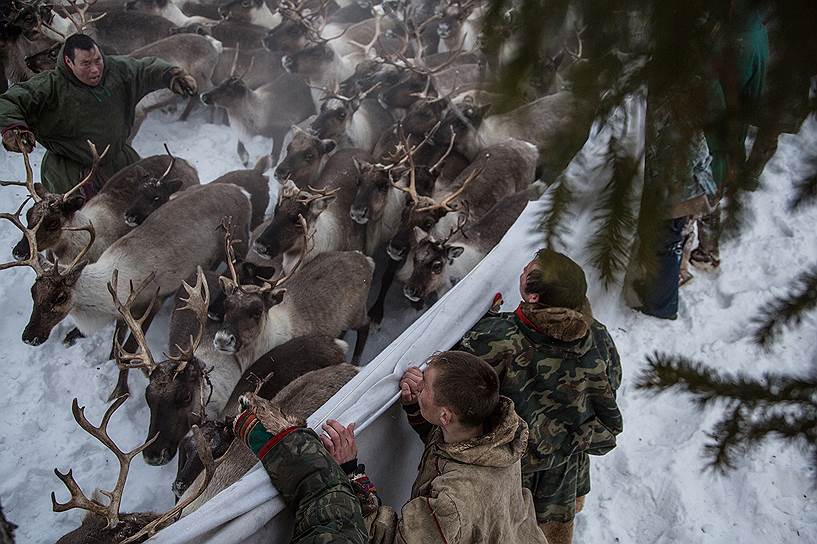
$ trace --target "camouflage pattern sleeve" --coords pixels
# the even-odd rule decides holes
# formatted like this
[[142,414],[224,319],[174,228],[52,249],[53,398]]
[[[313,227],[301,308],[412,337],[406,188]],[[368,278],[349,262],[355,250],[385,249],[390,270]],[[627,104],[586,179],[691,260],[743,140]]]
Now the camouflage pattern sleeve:
[[306,429],[298,429],[277,442],[263,458],[262,463],[284,501],[295,512],[295,525],[291,544],[366,544],[368,540],[359,502],[353,491],[347,476],[327,452],[314,432]]
[[479,357],[490,364],[494,369],[502,381],[506,372],[508,362],[514,358],[514,345],[507,340],[509,330],[514,324],[507,318],[507,314],[494,314],[490,313],[484,317],[469,331],[463,336],[459,343],[452,348],[470,353]]
[[599,323],[596,323],[601,330],[600,335],[604,341],[600,343],[606,351],[607,369],[607,373],[610,384],[614,392],[619,389],[622,379],[622,368],[619,354],[612,338],[604,326]]

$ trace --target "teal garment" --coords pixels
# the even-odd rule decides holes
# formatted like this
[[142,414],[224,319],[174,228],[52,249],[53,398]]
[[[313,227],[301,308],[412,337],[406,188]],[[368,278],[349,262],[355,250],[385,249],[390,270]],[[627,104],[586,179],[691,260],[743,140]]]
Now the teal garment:
[[[741,120],[739,125],[731,129],[734,134],[730,136],[730,128],[726,120],[722,118],[706,128],[705,133],[712,159],[712,174],[719,187],[723,185],[726,177],[728,162],[728,152],[730,145],[734,145],[741,161],[745,160],[745,143],[750,119],[757,119],[764,86],[769,54],[769,43],[768,34],[757,9],[750,9],[743,14],[739,13],[734,18],[735,31],[728,36],[727,49],[732,52],[731,58],[724,58],[724,51],[720,52],[722,60],[733,64],[721,66],[721,80],[711,94],[712,104],[726,112],[727,102],[726,94],[730,90],[725,88],[723,75],[727,70],[732,71],[736,84],[738,114]],[[730,138],[736,139],[730,142]]]
[[97,188],[120,169],[138,160],[140,156],[126,143],[133,125],[136,105],[147,94],[167,86],[167,72],[173,66],[159,59],[150,57],[135,59],[125,56],[103,56],[105,64],[101,83],[94,88],[81,83],[64,63],[64,56],[61,50],[56,69],[40,74],[25,82],[17,84],[0,96],[0,131],[15,127],[26,127],[34,133],[37,140],[47,151],[41,166],[41,179],[46,189],[55,193],[64,193],[83,178],[91,164],[91,155],[86,140],[93,142],[100,153],[110,144],[110,150],[100,166],[99,175],[95,181]]

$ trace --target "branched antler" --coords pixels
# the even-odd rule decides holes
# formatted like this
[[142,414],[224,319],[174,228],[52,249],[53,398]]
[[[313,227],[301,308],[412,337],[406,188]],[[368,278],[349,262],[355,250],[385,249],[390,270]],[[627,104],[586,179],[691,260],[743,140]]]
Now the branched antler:
[[457,210],[457,207],[453,206],[451,203],[462,194],[469,184],[481,174],[483,169],[481,168],[474,168],[459,188],[445,197],[439,202],[428,206],[424,206],[416,209],[417,213],[429,211],[435,208],[440,208],[447,212],[452,212]]
[[180,299],[186,304],[178,310],[190,310],[195,314],[197,322],[197,332],[194,338],[191,334],[189,349],[184,349],[177,345],[176,346],[179,352],[179,356],[167,356],[171,360],[177,362],[176,374],[181,373],[193,358],[194,354],[202,339],[206,323],[210,298],[209,295],[209,287],[203,272],[201,266],[197,266],[197,273],[196,284],[192,287],[184,280],[181,285],[187,294],[187,298]]
[[82,186],[93,178],[100,162],[106,155],[111,147],[108,145],[100,156],[97,151],[96,147],[90,140],[86,140],[91,152],[92,160],[91,168],[87,175],[83,179],[62,196],[63,201],[68,199],[72,194],[79,190]]
[[107,285],[108,290],[112,297],[117,310],[129,328],[132,336],[138,344],[137,353],[130,353],[125,350],[117,336],[114,337],[117,365],[122,369],[130,369],[141,368],[148,376],[157,366],[147,343],[142,326],[149,317],[158,298],[159,290],[158,286],[148,306],[140,318],[136,318],[132,312],[132,306],[142,293],[153,281],[155,277],[154,271],[134,290],[133,281],[129,285],[129,295],[124,304],[118,299],[118,270],[114,269],[111,280]]
[[198,488],[176,504],[173,508],[149,523],[138,532],[120,544],[131,544],[139,541],[146,536],[151,537],[159,530],[165,526],[167,522],[179,515],[188,506],[200,496],[208,486],[214,475],[215,471],[224,459],[224,457],[214,460],[211,450],[198,425],[193,425],[191,430],[198,455],[204,465],[205,475]]
[[97,16],[89,18],[87,17],[87,13],[91,6],[95,4],[97,0],[85,0],[83,3],[83,7],[79,7],[77,0],[67,0],[69,5],[76,11],[76,17],[63,7],[62,11],[66,18],[68,18],[77,30],[77,33],[84,33],[89,25],[101,19],[107,15],[107,13],[103,13]]
[[129,395],[123,395],[115,400],[107,409],[99,426],[95,426],[88,421],[84,414],[84,407],[79,407],[77,397],[72,400],[72,411],[74,418],[81,428],[98,440],[115,455],[120,465],[119,474],[114,488],[110,491],[100,490],[101,495],[107,496],[110,502],[106,505],[94,499],[89,499],[83,492],[73,477],[71,469],[65,474],[56,469],[54,471],[57,477],[65,484],[71,495],[70,501],[60,504],[56,499],[55,493],[51,492],[52,508],[54,512],[61,512],[76,508],[87,510],[107,519],[107,528],[115,528],[119,523],[119,509],[131,461],[156,440],[159,434],[152,436],[148,441],[129,452],[123,452],[109,436],[107,428],[112,415],[127,399]]

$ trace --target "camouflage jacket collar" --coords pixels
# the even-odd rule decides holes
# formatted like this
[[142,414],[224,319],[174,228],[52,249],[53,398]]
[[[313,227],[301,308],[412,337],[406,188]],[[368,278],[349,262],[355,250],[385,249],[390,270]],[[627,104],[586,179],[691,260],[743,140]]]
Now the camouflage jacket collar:
[[507,397],[501,396],[496,410],[492,419],[492,424],[485,434],[479,437],[461,442],[448,444],[443,441],[442,432],[437,427],[430,440],[436,448],[440,455],[461,463],[493,467],[507,467],[519,461],[525,454],[527,450],[528,434],[528,427],[526,423],[515,411],[513,401]]
[[522,331],[533,342],[537,344],[545,343],[561,351],[583,355],[592,347],[592,339],[589,333],[593,320],[587,303],[587,311],[580,312],[573,309],[548,307],[538,304],[522,302],[514,312],[515,320]]

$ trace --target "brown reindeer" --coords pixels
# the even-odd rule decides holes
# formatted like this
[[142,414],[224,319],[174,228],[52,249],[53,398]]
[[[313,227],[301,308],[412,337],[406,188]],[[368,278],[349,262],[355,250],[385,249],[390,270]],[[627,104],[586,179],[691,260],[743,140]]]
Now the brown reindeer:
[[[326,402],[357,374],[358,367],[344,363],[306,373],[292,381],[270,400],[266,400],[259,394],[245,393],[241,398],[249,398],[251,403],[256,406],[263,406],[263,415],[274,417],[288,425],[303,426],[306,419]],[[184,509],[183,515],[187,515],[196,510],[213,497],[237,481],[257,463],[258,459],[243,442],[234,440],[222,458],[222,463],[216,469],[212,479],[203,493]],[[193,490],[197,490],[206,476],[201,473],[181,499],[186,501]],[[247,407],[246,401],[242,401],[240,408]]]
[[[98,427],[89,422],[84,413],[84,407],[79,406],[76,397],[71,404],[74,418],[81,428],[99,441],[115,455],[119,464],[119,472],[115,486],[111,491],[102,490],[88,498],[74,478],[71,470],[64,474],[55,468],[55,475],[63,482],[70,493],[70,499],[64,503],[57,502],[55,493],[51,493],[52,511],[61,512],[76,508],[88,511],[88,515],[83,520],[81,526],[60,538],[56,544],[97,544],[115,542],[121,544],[142,542],[158,530],[167,526],[191,503],[202,493],[210,482],[220,461],[215,461],[198,428],[194,428],[193,432],[197,450],[204,464],[205,470],[200,484],[183,500],[178,503],[170,510],[162,514],[152,512],[120,513],[120,506],[129,471],[131,461],[153,442],[155,436],[129,452],[122,451],[108,434],[108,425],[113,414],[129,398],[125,395],[116,399],[105,412]],[[108,499],[107,504],[103,502],[102,495]]]

